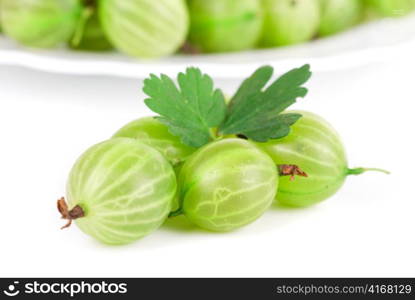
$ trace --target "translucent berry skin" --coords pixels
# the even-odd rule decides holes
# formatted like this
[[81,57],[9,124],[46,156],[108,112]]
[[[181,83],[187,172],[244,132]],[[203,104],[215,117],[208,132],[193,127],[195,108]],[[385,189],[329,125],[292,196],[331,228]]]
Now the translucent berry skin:
[[365,0],[365,1],[369,8],[373,9],[378,15],[385,17],[399,17],[405,15],[409,13],[415,9],[415,0]]
[[32,47],[45,48],[52,48],[67,42],[70,38],[74,31],[82,9],[79,0],[1,0],[1,8],[0,10],[3,29],[6,35],[24,45]]
[[177,185],[174,171],[168,161],[157,151],[148,146],[133,139],[123,138],[117,138],[95,145],[85,152],[78,160],[71,171],[67,185],[67,200],[70,209],[78,205],[83,209],[85,216],[76,220],[77,224],[82,231],[100,241],[107,244],[119,245],[131,243],[149,234],[159,227],[165,220],[170,212]]
[[340,32],[346,30],[362,21],[364,9],[363,8],[363,2],[360,0],[320,0],[321,10],[321,20],[319,30],[319,36],[325,36],[332,35]]
[[191,0],[188,2],[191,21],[189,40],[192,44],[204,52],[220,52],[239,51],[254,48],[257,44],[260,38],[263,19],[263,14],[259,0]]
[[180,139],[169,132],[168,127],[153,117],[145,117],[133,121],[129,123],[116,132],[113,137],[122,137],[133,138],[152,147],[160,152],[170,161],[172,165],[176,165],[187,159],[196,149],[183,144]]
[[337,192],[344,182],[346,177],[349,173],[345,151],[343,145],[339,136],[330,124],[322,118],[313,113],[302,111],[294,111],[303,115],[303,117],[293,125],[291,133],[284,138],[256,144],[262,149],[270,155],[276,165],[281,164],[293,164],[298,166],[309,175],[305,177],[296,176],[294,180],[290,180],[290,176],[280,177],[278,191],[276,199],[280,203],[288,206],[303,207],[318,203],[328,198]]
[[169,55],[175,53],[183,44],[186,38],[189,27],[189,20],[188,11],[184,0],[130,0],[126,1],[114,0],[101,0],[99,3],[99,11],[100,19],[107,36],[114,46],[121,51],[132,56],[140,58],[155,58]]
[[313,38],[317,33],[320,22],[320,8],[318,0],[262,0],[265,17],[262,36],[261,45],[265,47],[284,46],[305,42]]
[[250,142],[240,139],[225,139],[203,146],[187,160],[180,171],[179,180],[180,194],[183,212],[191,222],[205,229],[219,232],[233,230],[255,221],[267,210],[272,203],[278,186],[278,176],[277,169],[268,155],[263,152]]
[[[177,175],[183,163],[192,153],[194,153],[197,149],[186,145],[181,142],[179,138],[171,134],[166,126],[155,118],[153,117],[144,117],[131,122],[126,125],[114,134],[114,138],[120,137],[133,138],[159,151],[173,166]],[[173,201],[172,211],[177,211],[179,208],[178,194]]]

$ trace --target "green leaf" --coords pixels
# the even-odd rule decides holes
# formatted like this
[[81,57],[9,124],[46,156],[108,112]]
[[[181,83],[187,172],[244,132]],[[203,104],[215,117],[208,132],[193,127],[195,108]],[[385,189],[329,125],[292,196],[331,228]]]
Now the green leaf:
[[303,67],[292,70],[283,75],[275,81],[264,90],[264,88],[272,76],[273,70],[270,66],[260,67],[254,74],[244,81],[231,101],[229,106],[227,118],[218,130],[222,134],[241,134],[255,141],[264,142],[270,139],[274,139],[281,138],[289,134],[290,128],[301,116],[297,114],[291,114],[279,115],[291,105],[295,103],[297,98],[306,96],[308,90],[302,86],[311,77],[310,66],[305,64]]
[[250,96],[257,93],[262,90],[271,78],[273,74],[273,68],[270,66],[263,66],[254,72],[254,74],[245,80],[241,85],[229,104],[229,111],[231,118],[235,113],[235,109],[240,109],[247,105],[245,102],[249,99]]
[[244,131],[244,135],[249,138],[255,141],[260,142],[265,142],[271,139],[278,139],[282,138],[286,136],[290,133],[290,127],[302,117],[302,114],[292,113],[285,114],[281,114],[276,116],[267,116],[265,122],[258,123],[256,127],[252,126],[251,128]]
[[206,144],[214,138],[212,134],[213,129],[221,124],[225,118],[226,114],[226,106],[223,94],[220,89],[214,89],[213,82],[209,76],[201,73],[200,69],[194,68],[188,68],[185,73],[178,74],[178,84],[180,89],[175,85],[174,81],[165,75],[161,75],[160,78],[152,74],[149,78],[144,81],[144,86],[143,91],[150,97],[145,100],[146,105],[153,111],[160,115],[159,120],[168,126],[170,132],[174,135],[179,136],[184,144],[194,147],[200,147]]

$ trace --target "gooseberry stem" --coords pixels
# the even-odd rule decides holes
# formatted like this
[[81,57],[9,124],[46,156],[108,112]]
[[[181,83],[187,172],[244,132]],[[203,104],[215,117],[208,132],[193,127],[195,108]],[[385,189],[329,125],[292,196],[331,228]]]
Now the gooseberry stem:
[[210,136],[213,141],[218,140],[216,139],[220,138],[220,133],[219,135],[218,129],[214,128],[212,128],[208,131],[210,132]]
[[347,171],[347,175],[359,175],[369,171],[380,172],[386,174],[390,174],[390,172],[386,170],[378,168],[356,168],[352,169],[348,169]]
[[62,218],[68,220],[67,224],[60,228],[63,229],[68,228],[72,223],[72,221],[85,216],[85,213],[81,206],[77,205],[73,208],[74,209],[69,210],[66,202],[64,197],[61,197],[57,202],[57,206],[58,210],[61,214]]
[[92,6],[88,6],[83,9],[83,10],[80,18],[76,27],[74,35],[71,41],[71,46],[75,47],[79,46],[84,35],[85,30],[86,26],[87,23],[92,16],[95,10]]
[[179,209],[170,213],[168,217],[171,218],[171,217],[175,217],[179,216],[183,214],[183,212],[182,208]]

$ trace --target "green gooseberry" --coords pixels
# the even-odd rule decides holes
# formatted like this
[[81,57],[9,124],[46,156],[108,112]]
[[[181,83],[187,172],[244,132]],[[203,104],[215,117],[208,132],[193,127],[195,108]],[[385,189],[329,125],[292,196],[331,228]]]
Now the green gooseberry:
[[320,0],[321,8],[321,20],[319,30],[319,36],[325,36],[332,35],[345,30],[357,24],[362,20],[363,16],[363,5],[362,0]]
[[185,161],[196,149],[182,143],[179,138],[170,133],[168,127],[155,118],[153,117],[145,117],[133,121],[129,123],[116,132],[113,137],[123,137],[136,139],[145,144],[149,145],[163,154],[173,166],[175,166]]
[[250,223],[259,218],[271,205],[276,193],[278,185],[278,174],[277,169],[270,157],[247,140],[229,138],[213,142],[201,148],[185,161],[179,175],[179,183],[181,207],[182,213],[193,223],[207,230],[223,232],[233,230]]
[[125,53],[138,58],[155,58],[169,55],[175,53],[183,44],[186,38],[189,27],[189,20],[188,11],[184,0],[107,0],[100,0],[98,4],[99,17],[107,37],[116,48]]
[[221,52],[238,51],[250,49],[256,46],[260,38],[263,18],[260,2],[256,0],[189,0],[189,10],[191,22],[189,40],[192,45],[204,52]]
[[32,47],[47,48],[52,48],[67,42],[75,30],[82,8],[79,0],[39,0],[35,1],[31,0],[1,0],[1,10],[0,10],[3,28],[6,35],[24,45]]
[[264,143],[257,143],[257,146],[270,155],[276,165],[288,164],[297,166],[309,176],[305,177],[299,176],[294,178],[287,176],[280,176],[279,186],[276,198],[279,203],[287,206],[302,207],[318,203],[328,198],[336,193],[344,183],[347,176],[352,175],[358,175],[370,170],[385,172],[384,170],[377,169],[359,168],[349,169],[344,147],[339,136],[333,127],[326,121],[318,115],[304,111],[291,111],[296,113],[300,113],[302,116],[291,128],[290,134],[282,139],[274,140]]
[[262,0],[263,7],[265,15],[261,44],[266,47],[282,46],[296,44],[305,42],[311,39],[317,34],[320,21],[320,6],[318,0]]
[[[168,127],[154,117],[145,117],[133,121],[129,123],[116,132],[113,137],[115,138],[119,137],[123,137],[136,139],[145,144],[159,151],[173,166],[177,175],[181,167],[184,162],[191,154],[198,149],[183,144],[177,136],[172,135],[169,131]],[[179,208],[179,200],[177,194],[173,202],[172,211],[177,211]]]
[[386,17],[398,17],[406,15],[415,9],[415,0],[365,0],[367,5],[380,15]]
[[59,200],[58,207],[63,217],[69,220],[68,226],[72,220],[76,220],[76,224],[85,233],[106,244],[120,245],[130,243],[149,234],[159,227],[167,218],[172,206],[172,202],[176,192],[177,182],[172,166],[158,151],[136,140],[127,138],[115,138],[96,145],[87,150],[76,162],[70,173],[67,185],[67,207],[63,199]]

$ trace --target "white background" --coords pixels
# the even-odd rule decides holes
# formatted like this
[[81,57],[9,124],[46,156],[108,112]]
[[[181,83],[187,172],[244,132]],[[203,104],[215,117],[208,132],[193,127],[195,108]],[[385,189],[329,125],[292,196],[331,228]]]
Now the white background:
[[[341,191],[326,202],[308,209],[293,210],[274,207],[255,223],[237,231],[225,234],[208,233],[193,227],[182,218],[170,221],[158,231],[136,243],[125,247],[110,247],[101,245],[79,231],[76,225],[65,231],[59,229],[65,222],[59,218],[55,203],[57,198],[63,195],[67,175],[75,159],[92,144],[109,138],[119,127],[136,118],[149,114],[143,103],[139,80],[98,77],[79,77],[44,73],[15,67],[0,66],[0,276],[300,276],[415,276],[414,214],[415,210],[414,158],[415,58],[397,56],[396,60],[345,71],[315,74],[308,86],[310,90],[309,96],[295,107],[309,109],[326,117],[340,132],[347,147],[351,166],[381,167],[392,171],[392,175],[372,173],[349,178]],[[224,81],[218,83],[230,94],[234,90],[236,82]]]

